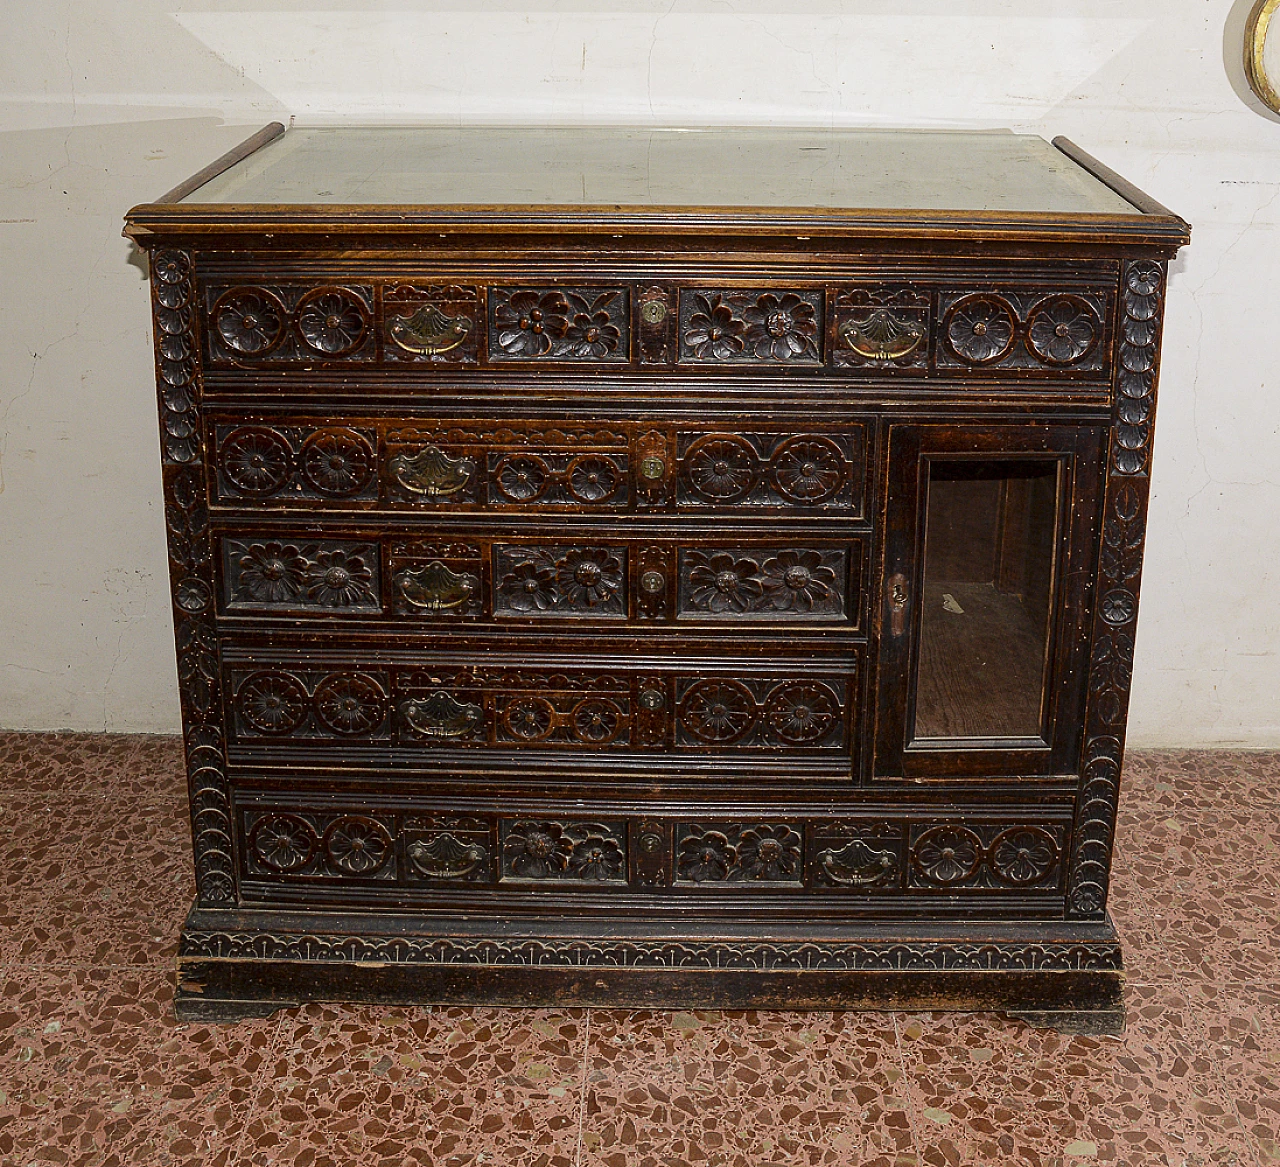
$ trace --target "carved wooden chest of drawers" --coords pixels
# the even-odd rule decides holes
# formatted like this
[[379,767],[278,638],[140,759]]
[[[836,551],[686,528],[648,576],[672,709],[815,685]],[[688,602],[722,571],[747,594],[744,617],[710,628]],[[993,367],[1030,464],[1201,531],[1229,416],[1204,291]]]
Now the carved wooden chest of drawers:
[[304,999],[722,1005],[995,1007],[1074,1027],[1113,1027],[1121,1013],[1121,953],[1105,911],[1141,567],[1166,262],[1188,238],[1187,225],[1068,144],[1002,134],[379,130],[289,131],[273,125],[163,199],[130,211],[127,233],[150,252],[165,498],[198,893],[180,943],[179,1015],[230,1018]]

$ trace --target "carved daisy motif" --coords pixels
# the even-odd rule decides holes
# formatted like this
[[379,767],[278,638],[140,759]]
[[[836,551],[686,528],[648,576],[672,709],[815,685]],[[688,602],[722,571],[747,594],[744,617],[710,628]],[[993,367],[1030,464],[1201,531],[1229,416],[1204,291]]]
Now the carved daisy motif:
[[1056,296],[1042,302],[1031,312],[1028,329],[1029,344],[1039,358],[1054,365],[1067,365],[1080,361],[1092,351],[1100,334],[1100,322],[1095,312],[1085,301],[1073,296]]
[[834,443],[822,438],[790,439],[776,452],[771,462],[775,486],[784,497],[803,504],[812,505],[825,501],[837,492],[844,480],[844,461],[840,450]]
[[563,827],[558,823],[520,821],[512,825],[505,840],[504,851],[507,872],[518,877],[533,879],[553,878],[565,872],[573,852],[573,842],[565,836]]
[[735,862],[736,854],[726,835],[720,832],[693,827],[680,843],[677,856],[677,869],[679,878],[697,883],[721,881],[727,878],[730,867]]
[[532,290],[515,291],[506,302],[497,304],[495,312],[498,346],[511,356],[528,357],[544,356],[550,353],[554,343],[565,336],[569,327],[570,305],[560,293],[553,291],[540,293]]
[[585,502],[598,503],[612,496],[617,489],[620,479],[616,466],[610,459],[600,456],[586,456],[574,460],[567,473],[568,487],[574,496]]
[[737,864],[743,880],[782,881],[795,880],[799,874],[801,858],[801,839],[797,832],[784,825],[776,826],[762,825],[742,832],[737,845]]
[[691,446],[685,458],[685,471],[690,485],[697,493],[714,502],[726,502],[733,501],[747,494],[755,484],[758,471],[758,460],[752,447],[742,439],[731,436],[714,436],[700,439]]
[[605,306],[613,299],[616,293],[607,293],[600,296],[590,305],[580,296],[572,295],[568,298],[574,313],[564,332],[564,340],[560,348],[561,355],[587,359],[600,359],[617,350],[621,335],[620,329],[613,323]]
[[253,356],[264,354],[278,343],[284,331],[284,308],[269,292],[258,289],[242,289],[227,293],[215,307],[213,315],[214,325],[220,337],[229,348],[241,354]]
[[755,608],[765,592],[758,574],[760,569],[757,562],[748,558],[738,558],[728,553],[719,553],[706,556],[699,552],[690,552],[687,560],[692,565],[689,572],[689,602],[693,607],[703,609],[713,614],[728,612],[744,613]]
[[496,482],[502,493],[514,501],[525,502],[534,499],[543,491],[550,473],[545,463],[537,457],[521,455],[505,459],[496,473]]
[[348,817],[335,821],[325,833],[324,844],[329,859],[333,866],[346,875],[365,876],[374,874],[384,866],[392,850],[391,838],[378,823],[366,818]]
[[991,848],[991,867],[1002,880],[1016,884],[1027,884],[1040,881],[1052,870],[1057,860],[1057,847],[1052,837],[1040,828],[1028,827],[1003,831],[993,842]]
[[807,612],[829,605],[838,595],[838,582],[835,570],[822,563],[820,552],[809,550],[784,550],[764,562],[762,576],[763,588],[770,606],[777,611]]
[[1016,322],[1013,311],[1005,301],[994,296],[974,295],[961,300],[952,307],[945,322],[946,337],[954,355],[971,364],[986,364],[1000,359],[1007,354],[1012,345],[1016,329]]
[[811,744],[822,740],[836,727],[840,706],[835,694],[826,686],[816,682],[791,682],[778,687],[770,693],[765,703],[767,719],[775,735],[785,743],[795,745]]
[[499,581],[499,592],[506,597],[509,608],[518,612],[546,611],[555,606],[557,598],[555,569],[549,565],[532,561],[517,565]]
[[619,709],[613,703],[602,700],[587,700],[577,705],[573,710],[572,721],[574,734],[579,740],[595,744],[601,744],[612,740],[617,734],[621,724]]
[[729,360],[743,352],[745,347],[744,333],[748,330],[746,323],[735,316],[731,308],[724,303],[721,295],[696,295],[697,310],[690,315],[684,336],[685,344],[690,347],[696,358],[706,360]]
[[288,734],[300,725],[307,712],[307,696],[300,684],[287,674],[266,672],[251,676],[241,687],[238,694],[238,703],[242,718],[251,727],[261,733],[276,735]]
[[706,680],[698,682],[689,689],[682,702],[680,712],[681,721],[690,734],[699,740],[712,744],[721,744],[734,741],[742,737],[755,722],[757,713],[754,699],[748,689],[739,682],[727,680]]
[[296,545],[273,543],[250,544],[238,560],[239,576],[234,598],[263,603],[290,603],[296,601],[303,593],[309,564]]
[[339,674],[329,678],[316,689],[314,702],[317,717],[332,732],[345,736],[368,734],[377,729],[384,720],[386,708],[386,696],[381,687],[371,679],[358,674]]
[[912,853],[913,860],[923,876],[932,882],[944,885],[960,883],[970,878],[977,869],[982,853],[980,840],[970,831],[961,827],[936,827],[927,831],[917,840]]
[[787,360],[799,358],[817,359],[819,355],[816,342],[817,327],[814,306],[793,293],[787,293],[780,297],[768,292],[758,297],[756,303],[743,311],[746,327],[745,341],[759,359]]
[[372,573],[362,556],[339,550],[318,552],[313,563],[309,565],[306,576],[307,594],[308,601],[326,607],[351,607],[364,604],[374,604],[376,600],[371,589]]
[[618,841],[611,837],[593,833],[574,845],[568,864],[569,875],[573,878],[586,881],[600,881],[618,879],[623,874],[625,858]]
[[320,431],[309,438],[303,446],[301,460],[303,474],[311,486],[319,493],[336,497],[345,497],[359,492],[369,481],[373,471],[374,455],[370,444],[360,435],[352,430],[337,429]]
[[258,819],[251,832],[249,843],[251,852],[259,863],[270,870],[282,873],[296,870],[306,865],[314,854],[318,841],[310,825],[298,817],[284,814],[271,814]]
[[280,489],[288,480],[291,457],[290,447],[283,437],[272,430],[257,428],[242,428],[233,432],[224,440],[222,448],[222,468],[224,477],[239,492],[259,497],[269,495]]
[[614,600],[622,585],[622,568],[620,560],[605,549],[589,548],[570,552],[556,564],[556,578],[560,590],[572,606],[591,608]]
[[555,723],[554,711],[550,703],[538,697],[522,697],[509,704],[503,714],[504,722],[509,732],[516,738],[526,741],[535,741],[546,737],[551,731]]
[[316,291],[303,298],[297,309],[297,331],[309,348],[326,356],[340,356],[354,351],[364,339],[368,324],[367,313],[362,303],[351,293],[341,290]]

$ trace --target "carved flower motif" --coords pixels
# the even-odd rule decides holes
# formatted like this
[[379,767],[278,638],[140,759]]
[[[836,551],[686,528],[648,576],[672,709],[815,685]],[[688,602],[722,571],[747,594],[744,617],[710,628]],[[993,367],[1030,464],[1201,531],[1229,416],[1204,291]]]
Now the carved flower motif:
[[596,881],[615,879],[622,875],[624,867],[624,855],[618,842],[612,837],[592,833],[574,846],[568,864],[570,877],[581,880]]
[[315,692],[315,707],[318,718],[332,732],[345,736],[367,734],[378,728],[385,717],[386,699],[382,688],[371,679],[358,674],[341,674],[328,678]]
[[340,550],[317,553],[315,560],[308,568],[306,579],[308,601],[328,607],[348,607],[375,602],[371,588],[372,574],[363,557]]
[[621,722],[619,711],[613,703],[602,700],[588,700],[580,703],[574,708],[572,716],[574,734],[580,740],[597,744],[608,742],[616,736]]
[[801,857],[801,839],[791,827],[762,825],[742,832],[737,846],[737,860],[741,875],[745,880],[776,881],[794,880],[798,875]]
[[271,542],[266,544],[250,544],[238,562],[240,573],[235,599],[245,598],[260,603],[291,603],[301,595],[309,565],[296,546]]
[[373,451],[365,439],[350,429],[321,430],[310,437],[304,445],[301,456],[303,473],[309,483],[321,494],[344,497],[357,493],[367,484],[372,474],[374,458]]
[[377,823],[366,818],[348,817],[335,821],[325,833],[324,844],[330,860],[334,867],[346,874],[361,876],[373,875],[384,866],[391,852],[391,841],[386,831]]
[[573,842],[565,837],[563,827],[558,823],[521,821],[513,824],[506,837],[504,848],[507,869],[510,874],[529,879],[539,879],[556,877],[565,871],[573,851]]
[[1114,625],[1121,625],[1132,619],[1136,611],[1136,602],[1132,593],[1125,589],[1114,589],[1105,594],[1102,600],[1102,616],[1105,621]]
[[298,306],[297,319],[298,332],[309,347],[327,356],[340,356],[355,350],[364,338],[367,328],[367,316],[362,304],[348,292],[335,290],[314,292],[305,297]]
[[250,834],[250,850],[261,865],[273,871],[282,873],[296,870],[306,865],[314,853],[318,841],[313,830],[304,820],[292,815],[270,814],[258,819]]
[[506,597],[510,608],[518,612],[544,611],[553,607],[557,598],[555,583],[555,571],[553,567],[535,562],[526,562],[515,566],[499,583],[499,591]]
[[223,297],[214,310],[214,324],[223,341],[234,351],[248,355],[260,355],[274,347],[282,337],[284,313],[280,304],[273,296],[262,290],[247,289],[230,293]]
[[981,857],[981,843],[973,833],[962,827],[936,827],[925,832],[917,841],[913,850],[913,857],[918,868],[925,877],[935,883],[945,885],[959,883],[971,877],[976,870]]
[[727,436],[700,438],[690,449],[686,457],[686,472],[692,488],[704,497],[717,502],[732,501],[748,493],[755,483],[757,475],[757,460],[754,450],[742,439]]
[[825,438],[790,439],[776,452],[772,460],[774,480],[779,492],[791,500],[810,505],[824,501],[836,493],[844,478],[843,458],[839,448]]
[[290,447],[283,437],[271,430],[255,428],[243,428],[235,431],[225,439],[222,449],[222,468],[224,477],[241,493],[260,497],[272,494],[283,486],[288,479],[291,456]]
[[697,739],[714,744],[732,742],[743,736],[756,721],[756,705],[750,691],[738,682],[727,680],[706,680],[697,682],[686,694],[682,702],[680,712],[681,719],[687,730]]
[[1040,828],[1029,827],[1006,830],[995,839],[991,847],[991,866],[1001,879],[1014,884],[1027,884],[1037,882],[1044,878],[1055,865],[1057,858],[1057,847],[1052,837]]
[[1007,303],[999,298],[979,295],[966,298],[952,307],[946,322],[946,335],[953,352],[968,363],[983,364],[995,361],[1005,356],[1012,344],[1015,332],[1015,320],[1012,310]]
[[754,608],[762,597],[764,588],[758,577],[759,564],[748,558],[739,559],[728,553],[719,553],[707,556],[694,552],[688,556],[693,565],[689,573],[690,590],[689,601],[692,606],[704,609],[714,614],[730,611],[744,613]]
[[677,870],[680,878],[699,883],[725,880],[736,857],[735,851],[723,833],[695,827],[680,842],[677,858]]
[[793,293],[786,293],[780,298],[770,292],[760,296],[754,305],[745,309],[743,316],[746,323],[746,340],[758,358],[784,360],[802,357],[818,359],[818,352],[815,340],[817,329],[814,306]]
[[498,469],[496,479],[499,489],[510,499],[522,502],[536,498],[543,490],[548,477],[547,466],[537,457],[520,455],[506,459]]
[[622,586],[622,570],[620,561],[606,549],[589,548],[570,552],[557,565],[557,579],[560,589],[571,605],[593,607],[613,600]]
[[1092,350],[1099,335],[1100,323],[1091,307],[1084,301],[1072,296],[1056,296],[1044,301],[1033,310],[1029,323],[1028,334],[1032,349],[1041,359],[1056,365],[1068,365],[1081,360]]
[[544,356],[550,352],[554,342],[565,336],[569,325],[570,306],[561,294],[553,291],[540,293],[527,290],[513,292],[507,302],[498,304],[495,313],[495,323],[497,327],[497,341],[502,350],[513,356],[532,357]]
[[1160,289],[1161,277],[1160,267],[1152,263],[1137,262],[1129,266],[1126,277],[1126,283],[1129,289],[1137,295],[1145,297],[1154,295]]
[[508,705],[504,712],[503,717],[506,727],[513,736],[526,741],[536,741],[548,735],[554,724],[554,711],[551,705],[542,698],[532,697],[522,697]]
[[157,254],[153,262],[152,269],[156,279],[167,284],[178,284],[183,282],[190,276],[190,266],[184,254],[180,252],[167,250]]
[[617,294],[610,292],[600,296],[589,306],[581,297],[574,295],[568,297],[574,312],[571,322],[567,326],[561,351],[566,356],[589,359],[600,359],[613,352],[618,346],[621,334],[619,328],[613,324],[605,307]]
[[307,709],[307,696],[300,684],[287,674],[275,672],[262,672],[251,677],[239,688],[238,699],[241,716],[247,724],[261,733],[277,735],[290,733],[301,724]]
[[695,297],[700,309],[689,316],[684,341],[691,348],[698,359],[727,360],[743,352],[745,345],[743,335],[747,327],[745,322],[735,317],[731,308],[723,302],[722,295],[716,294],[710,297],[699,295]]
[[596,503],[608,498],[617,490],[619,479],[617,469],[611,460],[602,456],[586,456],[574,460],[569,469],[567,478],[570,491],[582,501]]
[[798,745],[814,743],[827,736],[835,727],[839,710],[839,701],[827,686],[814,682],[791,682],[778,687],[770,693],[765,703],[768,720],[776,736],[788,744]]
[[809,550],[785,550],[765,561],[763,568],[763,587],[771,607],[777,610],[809,612],[818,604],[829,602],[837,595],[837,577],[834,570],[822,564],[820,552]]

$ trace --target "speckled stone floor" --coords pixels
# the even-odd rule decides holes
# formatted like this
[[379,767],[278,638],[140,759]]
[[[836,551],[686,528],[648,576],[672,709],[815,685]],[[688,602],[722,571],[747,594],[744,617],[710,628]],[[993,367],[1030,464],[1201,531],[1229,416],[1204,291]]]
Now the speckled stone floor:
[[168,738],[0,734],[0,1164],[124,1166],[296,1164],[300,1167],[473,1167],[740,1167],[957,1165],[1264,1165],[1280,1163],[1280,754],[1132,753],[1127,766],[1112,909],[1126,946],[1131,1023],[1121,1038],[1067,1038],[988,1015],[771,1013],[308,1007],[229,1027],[174,1023],[170,1005],[175,934],[191,897],[188,832],[178,742]]

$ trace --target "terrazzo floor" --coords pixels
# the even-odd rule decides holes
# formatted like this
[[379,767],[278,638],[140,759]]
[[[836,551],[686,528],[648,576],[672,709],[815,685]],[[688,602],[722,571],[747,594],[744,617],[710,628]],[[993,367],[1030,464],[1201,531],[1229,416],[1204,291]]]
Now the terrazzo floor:
[[296,1165],[300,1167],[435,1167],[735,1167],[964,1165],[1280,1164],[1280,755],[1252,753],[1132,753],[1127,764],[1111,907],[1127,950],[1130,1022],[1122,1038],[1064,1037],[989,1015],[304,1007],[239,1025],[175,1024],[170,1007],[175,936],[192,893],[179,742],[171,738],[0,733],[0,1165]]

